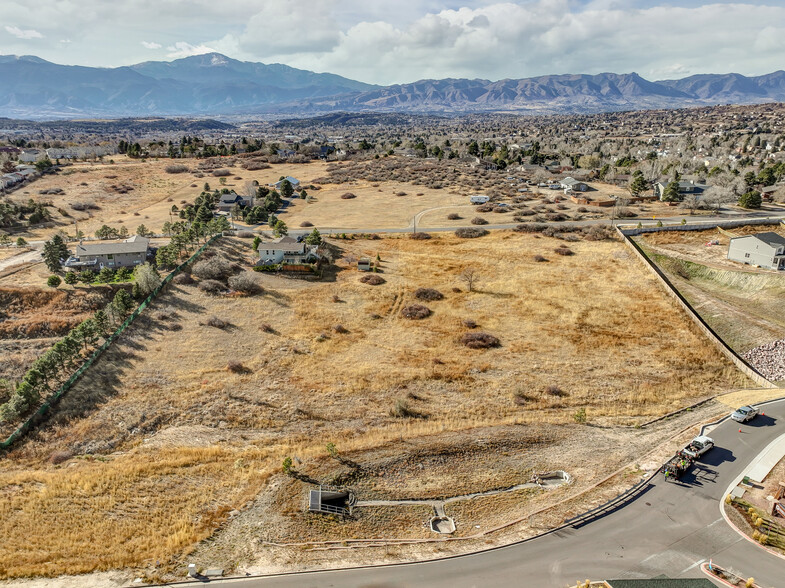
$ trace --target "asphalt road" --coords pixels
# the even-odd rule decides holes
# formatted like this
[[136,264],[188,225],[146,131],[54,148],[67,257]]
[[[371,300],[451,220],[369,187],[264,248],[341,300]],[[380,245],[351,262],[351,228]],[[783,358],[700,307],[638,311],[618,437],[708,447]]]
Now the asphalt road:
[[521,543],[473,554],[419,563],[274,576],[235,581],[245,588],[290,587],[409,587],[420,586],[453,588],[498,586],[565,587],[580,579],[647,578],[664,574],[670,577],[701,577],[700,563],[711,559],[719,565],[732,568],[746,576],[754,576],[760,585],[773,588],[785,587],[785,560],[770,554],[740,536],[721,517],[719,505],[728,487],[769,443],[785,432],[785,400],[765,406],[765,415],[743,425],[727,420],[710,433],[717,445],[678,482],[665,482],[661,473],[631,502],[607,515],[576,528],[567,528]]

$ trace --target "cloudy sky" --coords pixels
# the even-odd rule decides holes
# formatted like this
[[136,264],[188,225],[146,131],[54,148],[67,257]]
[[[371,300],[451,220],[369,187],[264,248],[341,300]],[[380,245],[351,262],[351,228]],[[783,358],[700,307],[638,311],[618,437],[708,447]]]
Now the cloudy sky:
[[309,70],[330,72],[367,82],[383,84],[409,82],[425,78],[463,77],[491,79],[517,78],[554,73],[636,72],[649,79],[679,78],[696,73],[736,72],[754,76],[785,67],[785,4],[780,0],[647,0],[522,0],[503,2],[488,0],[132,0],[125,2],[102,0],[1,0],[0,5],[0,55],[35,55],[57,63],[111,67],[151,60],[168,60],[214,51],[237,59],[285,64]]

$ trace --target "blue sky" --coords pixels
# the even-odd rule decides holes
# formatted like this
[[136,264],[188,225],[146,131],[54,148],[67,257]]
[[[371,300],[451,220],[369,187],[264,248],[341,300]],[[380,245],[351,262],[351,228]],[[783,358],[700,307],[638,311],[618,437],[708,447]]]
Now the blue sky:
[[445,77],[516,78],[555,73],[637,72],[648,79],[676,78],[698,73],[738,72],[752,76],[780,69],[785,57],[785,3],[717,0],[521,0],[517,1],[397,0],[138,0],[123,3],[100,0],[5,0],[0,3],[0,54],[31,54],[60,63],[110,67],[150,60],[169,60],[214,50],[238,59],[271,63],[275,62],[316,71],[328,71],[363,81],[386,84]]

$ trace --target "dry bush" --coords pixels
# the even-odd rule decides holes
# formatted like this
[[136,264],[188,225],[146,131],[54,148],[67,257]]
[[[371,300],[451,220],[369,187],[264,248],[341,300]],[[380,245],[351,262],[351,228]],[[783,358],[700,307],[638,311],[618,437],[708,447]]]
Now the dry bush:
[[49,457],[49,462],[54,465],[58,465],[66,461],[67,461],[73,457],[73,452],[69,450],[55,450]]
[[186,165],[182,164],[170,164],[165,166],[164,170],[166,173],[173,174],[185,173],[190,171]]
[[553,250],[559,255],[566,256],[571,256],[575,254],[570,248],[564,245],[562,245],[557,248]]
[[198,287],[200,290],[208,294],[216,295],[226,292],[226,286],[221,282],[216,280],[210,279],[204,279],[199,282]]
[[430,316],[432,312],[429,308],[423,305],[418,304],[415,304],[404,307],[401,311],[401,316],[408,319],[413,320],[421,320],[426,318]]
[[172,280],[175,284],[180,285],[191,285],[195,282],[190,274],[184,272],[176,275]]
[[487,220],[481,217],[475,217],[469,222],[474,225],[484,225],[489,224]]
[[308,227],[312,227],[314,226],[313,223],[312,223],[308,221],[304,221],[298,225],[302,228]]
[[562,390],[559,386],[554,385],[550,385],[546,387],[545,392],[550,395],[558,397],[564,397],[568,394]]
[[462,218],[459,214],[455,213],[451,213],[447,215],[447,219],[450,220],[459,220]]
[[241,230],[236,232],[236,237],[241,238],[249,239],[254,237],[254,233],[252,231],[246,230]]
[[336,294],[334,294],[331,299],[333,303],[341,303],[342,301],[340,297]]
[[343,199],[352,199],[356,198],[356,195],[350,192],[349,192],[342,194],[340,198]]
[[535,262],[548,262],[549,260],[543,256],[538,254],[536,255],[534,255],[533,258]]
[[215,316],[212,316],[205,321],[200,323],[200,325],[205,326],[209,326],[220,329],[223,329],[229,326],[228,322]]
[[231,289],[240,292],[251,295],[261,294],[265,291],[260,282],[261,278],[257,273],[250,271],[245,271],[237,275],[231,276],[228,280],[228,284]]
[[442,293],[435,289],[431,288],[418,288],[414,294],[415,298],[426,301],[432,301],[441,300],[445,297]]
[[476,209],[477,212],[485,213],[493,211],[494,207],[494,205],[490,203],[485,203],[485,204],[478,206]]
[[463,324],[466,328],[473,329],[478,327],[478,325],[474,320],[470,319],[464,319]]
[[371,274],[367,274],[360,278],[359,282],[371,285],[379,285],[383,284],[387,281],[377,274],[369,273]]
[[346,329],[343,325],[339,324],[335,324],[332,328],[334,332],[341,334],[345,334],[349,333],[348,329]]
[[554,222],[562,222],[568,220],[569,220],[570,217],[564,214],[560,213],[553,213],[548,215],[548,220]]
[[275,333],[275,329],[269,324],[268,323],[264,323],[260,325],[260,330],[267,333]]
[[227,369],[229,372],[241,374],[250,373],[251,370],[243,365],[241,362],[235,361],[229,361],[227,364]]
[[230,170],[223,168],[221,169],[217,169],[212,172],[213,177],[227,177],[232,175]]
[[460,238],[478,238],[489,234],[488,230],[477,228],[460,228],[455,231],[455,235]]
[[460,342],[467,347],[474,349],[482,349],[500,347],[501,345],[500,340],[496,337],[490,334],[481,332],[475,333],[466,333],[461,337]]
[[395,195],[400,197],[408,195],[407,194],[407,193],[403,191],[397,191]]
[[411,408],[405,399],[397,399],[393,407],[390,412],[390,415],[396,418],[417,418],[424,419],[428,416]]
[[594,225],[589,227],[584,228],[583,232],[586,240],[591,241],[611,240],[615,238],[615,234],[613,230],[606,226],[602,225]]
[[211,258],[202,260],[195,263],[192,269],[192,273],[202,280],[225,280],[230,276],[234,274],[236,270],[236,266],[220,256],[216,256]]
[[431,239],[431,235],[428,233],[421,232],[418,232],[414,233],[410,233],[409,236],[410,239],[419,240],[426,240]]

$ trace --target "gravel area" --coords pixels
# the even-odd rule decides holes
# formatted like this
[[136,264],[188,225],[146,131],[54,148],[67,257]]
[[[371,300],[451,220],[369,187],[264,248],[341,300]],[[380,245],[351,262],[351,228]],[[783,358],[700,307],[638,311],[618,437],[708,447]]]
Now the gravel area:
[[743,358],[746,360],[766,378],[773,381],[780,381],[785,380],[785,339],[780,339],[764,345],[754,348],[743,354]]

